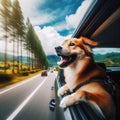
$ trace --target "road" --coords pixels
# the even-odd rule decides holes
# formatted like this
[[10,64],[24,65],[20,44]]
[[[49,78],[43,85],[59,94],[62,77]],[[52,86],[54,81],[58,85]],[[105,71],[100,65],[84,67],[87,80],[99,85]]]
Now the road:
[[54,81],[56,77],[57,73],[58,72],[49,73],[51,72],[49,72],[47,77],[42,77],[39,75],[33,77],[26,80],[10,86],[6,88],[2,89],[0,89],[0,120],[55,120],[55,117],[54,112],[50,111],[49,108],[49,102],[52,97],[53,93],[53,89],[52,91],[51,88],[54,84]]

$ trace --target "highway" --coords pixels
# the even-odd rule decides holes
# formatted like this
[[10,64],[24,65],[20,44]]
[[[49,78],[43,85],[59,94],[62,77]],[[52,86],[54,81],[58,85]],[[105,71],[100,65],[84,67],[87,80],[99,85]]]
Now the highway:
[[49,108],[49,102],[53,96],[53,90],[50,88],[54,85],[54,81],[57,75],[57,72],[52,72],[54,73],[49,72],[47,77],[41,77],[41,75],[40,74],[26,80],[13,85],[7,87],[3,89],[0,89],[0,120],[55,120],[55,116],[54,112],[50,111]]

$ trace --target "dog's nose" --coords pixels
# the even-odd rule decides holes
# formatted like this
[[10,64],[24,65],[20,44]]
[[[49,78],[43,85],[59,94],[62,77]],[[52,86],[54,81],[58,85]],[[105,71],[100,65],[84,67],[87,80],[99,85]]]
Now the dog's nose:
[[56,52],[58,52],[62,50],[62,47],[60,46],[56,47],[55,48]]

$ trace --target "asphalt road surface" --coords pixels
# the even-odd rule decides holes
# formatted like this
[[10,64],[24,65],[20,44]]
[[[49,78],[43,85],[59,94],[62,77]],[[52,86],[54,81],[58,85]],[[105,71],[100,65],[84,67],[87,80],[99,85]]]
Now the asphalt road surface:
[[54,81],[57,75],[57,72],[49,73],[51,72],[49,72],[47,77],[41,77],[41,75],[38,75],[26,80],[10,86],[3,89],[0,89],[0,120],[55,120],[55,117],[54,112],[50,111],[49,108],[49,102],[53,94],[51,88],[54,84]]

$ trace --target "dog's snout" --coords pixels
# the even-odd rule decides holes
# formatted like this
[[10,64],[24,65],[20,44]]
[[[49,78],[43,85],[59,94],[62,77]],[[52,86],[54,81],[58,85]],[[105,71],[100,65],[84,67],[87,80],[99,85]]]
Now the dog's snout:
[[56,47],[55,46],[55,50],[58,52],[62,50],[62,47],[60,46]]

